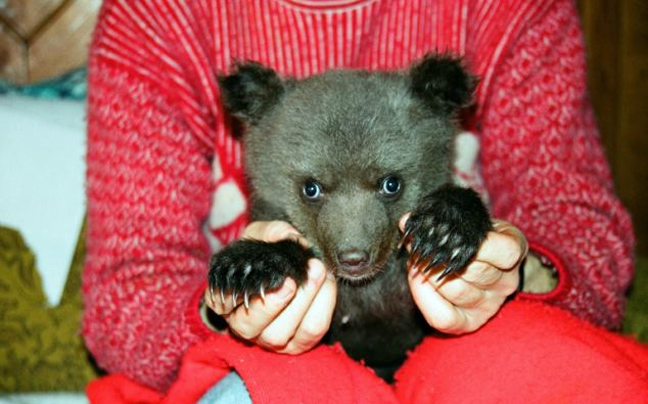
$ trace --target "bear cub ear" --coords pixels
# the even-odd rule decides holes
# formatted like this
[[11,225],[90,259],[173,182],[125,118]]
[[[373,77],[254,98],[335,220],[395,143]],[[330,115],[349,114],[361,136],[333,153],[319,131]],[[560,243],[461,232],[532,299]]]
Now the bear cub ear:
[[423,59],[413,64],[410,68],[409,75],[411,82],[411,90],[414,95],[426,103],[428,107],[449,114],[454,114],[461,108],[467,106],[471,103],[474,90],[478,81],[476,77],[467,72],[463,66],[460,59],[449,55],[427,54]]
[[234,70],[231,74],[218,77],[221,94],[225,107],[234,116],[249,124],[254,125],[280,100],[285,90],[284,84],[275,71],[256,62],[247,62],[245,63],[237,63]]

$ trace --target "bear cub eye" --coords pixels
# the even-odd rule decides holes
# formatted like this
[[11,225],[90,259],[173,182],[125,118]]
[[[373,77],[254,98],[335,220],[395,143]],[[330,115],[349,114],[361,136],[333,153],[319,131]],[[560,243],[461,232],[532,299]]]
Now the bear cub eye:
[[382,179],[380,183],[380,193],[385,196],[392,197],[398,195],[401,190],[401,180],[395,176],[391,175]]
[[322,187],[317,181],[313,180],[307,180],[304,184],[302,188],[302,192],[305,198],[310,201],[315,201],[321,198],[322,194]]

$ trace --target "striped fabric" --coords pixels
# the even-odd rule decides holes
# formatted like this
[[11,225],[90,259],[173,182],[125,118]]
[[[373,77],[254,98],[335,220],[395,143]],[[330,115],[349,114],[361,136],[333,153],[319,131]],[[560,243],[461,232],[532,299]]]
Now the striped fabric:
[[[463,56],[467,66],[482,79],[477,91],[477,107],[468,125],[479,148],[479,170],[490,198],[494,215],[512,221],[526,233],[534,251],[554,263],[561,279],[555,292],[540,296],[523,295],[519,298],[544,300],[604,327],[617,327],[621,320],[624,292],[631,278],[633,236],[629,218],[615,196],[585,88],[584,50],[576,10],[571,1],[497,0],[339,0],[329,1],[265,0],[106,0],[91,48],[88,153],[88,257],[83,280],[85,295],[84,336],[101,367],[126,374],[143,383],[162,389],[168,386],[187,347],[209,335],[196,313],[210,250],[237,238],[245,224],[245,196],[240,145],[231,137],[231,121],[222,111],[216,77],[228,70],[236,60],[254,60],[272,66],[282,74],[303,77],[332,68],[400,69],[429,51],[450,52]],[[208,238],[202,232],[211,226]]]

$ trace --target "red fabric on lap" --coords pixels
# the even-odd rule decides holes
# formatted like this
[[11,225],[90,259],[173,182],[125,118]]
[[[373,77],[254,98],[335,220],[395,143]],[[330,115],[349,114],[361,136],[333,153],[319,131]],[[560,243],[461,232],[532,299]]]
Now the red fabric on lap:
[[504,307],[498,315],[479,331],[467,336],[442,338],[428,338],[417,348],[397,374],[396,393],[401,403],[500,403],[504,402],[539,403],[636,403],[648,401],[648,348],[628,338],[591,325],[559,309],[535,302],[511,302]]
[[349,358],[339,346],[321,346],[298,357],[271,353],[255,346],[248,346],[228,336],[218,336],[191,348],[185,356],[178,378],[165,396],[155,391],[138,385],[123,376],[111,376],[92,383],[88,388],[88,395],[92,403],[171,403],[175,404],[194,403],[212,386],[233,369],[241,375],[255,404],[296,403],[463,403],[499,403],[503,402],[544,403],[566,402],[573,403],[625,403],[644,402],[648,396],[648,348],[630,339],[591,325],[559,309],[535,302],[511,302],[505,306],[497,316],[476,333],[459,337],[427,338],[412,354],[398,373],[395,391],[365,367]]
[[195,403],[211,387],[234,368],[244,381],[254,403],[278,404],[293,403],[366,403],[393,404],[397,402],[391,387],[374,375],[372,371],[349,358],[339,346],[320,346],[302,355],[292,356],[268,352],[258,347],[246,345],[228,336],[220,336],[194,346],[186,354],[178,377],[165,396],[155,391],[139,385],[123,376],[110,376],[91,383],[86,391],[91,402],[105,404],[133,403],[144,404],[163,403],[184,404]]

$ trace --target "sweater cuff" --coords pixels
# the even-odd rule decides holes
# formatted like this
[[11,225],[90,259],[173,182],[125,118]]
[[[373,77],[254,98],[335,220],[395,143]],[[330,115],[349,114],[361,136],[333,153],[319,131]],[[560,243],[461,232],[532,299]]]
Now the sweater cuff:
[[205,340],[213,336],[218,333],[209,328],[204,322],[200,312],[203,297],[208,283],[202,282],[194,293],[185,312],[185,318],[188,326],[191,332],[202,340]]
[[556,272],[558,283],[554,289],[545,293],[518,292],[518,297],[522,299],[551,302],[559,301],[565,296],[570,288],[571,282],[571,278],[562,260],[551,250],[539,244],[529,242],[529,251],[540,258],[543,262],[547,260]]

